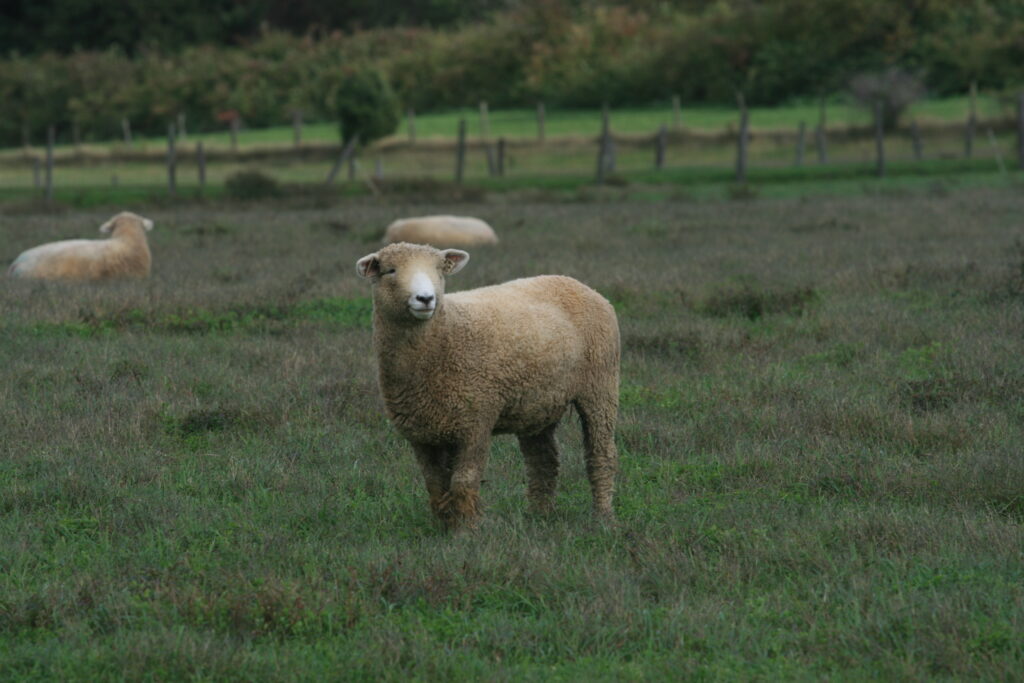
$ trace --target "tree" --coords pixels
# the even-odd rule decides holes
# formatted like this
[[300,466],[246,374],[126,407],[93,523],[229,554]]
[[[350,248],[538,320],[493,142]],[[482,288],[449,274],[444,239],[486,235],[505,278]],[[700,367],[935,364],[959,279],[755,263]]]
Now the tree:
[[895,128],[902,113],[912,104],[925,95],[924,85],[918,77],[898,67],[891,67],[880,72],[865,73],[855,76],[850,83],[851,92],[856,101],[870,111],[874,111],[876,104],[881,103],[884,127],[890,130]]

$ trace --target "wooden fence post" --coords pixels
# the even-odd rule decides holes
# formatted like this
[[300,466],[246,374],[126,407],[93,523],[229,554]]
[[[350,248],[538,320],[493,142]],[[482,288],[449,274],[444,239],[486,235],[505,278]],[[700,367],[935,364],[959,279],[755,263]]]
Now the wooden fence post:
[[359,134],[357,133],[344,145],[338,158],[330,170],[325,182],[326,186],[332,184],[339,170],[353,153],[359,139]]
[[876,175],[880,178],[885,176],[884,128],[883,113],[884,115],[884,104],[880,99],[875,101],[874,110],[874,117],[876,156]]
[[416,131],[415,112],[413,108],[409,108],[407,111],[407,121],[409,141],[411,143],[416,143]]
[[167,156],[168,184],[169,196],[173,198],[176,196],[176,160],[175,127],[174,123],[168,124],[167,145]]
[[493,177],[497,175],[496,164],[494,156],[494,151],[489,142],[489,114],[488,103],[485,101],[480,101],[479,105],[481,132],[481,138],[483,142],[489,177]]
[[375,157],[375,163],[373,175],[373,178],[378,180],[383,178],[383,169],[382,160],[380,156]]
[[121,125],[123,136],[124,141],[126,145],[130,146],[133,144],[131,127],[129,119],[126,117],[122,117],[121,121]]
[[660,170],[664,167],[664,163],[667,144],[667,126],[663,124],[659,129],[655,136],[655,169]]
[[55,132],[55,126],[49,125],[47,131],[47,144],[45,166],[45,188],[44,192],[46,201],[51,201],[53,197],[53,178],[54,156]]
[[503,177],[504,175],[506,141],[504,137],[500,137],[497,142],[497,160],[496,164],[498,177]]
[[199,191],[201,195],[205,191],[206,177],[206,160],[203,142],[201,140],[197,142],[196,149],[196,155],[198,170]]
[[987,130],[987,136],[1001,174],[1005,175],[1006,171],[1001,152],[996,141],[993,129],[990,126]]
[[231,118],[229,125],[231,145],[231,151],[237,153],[238,143],[239,117],[237,114]]
[[673,117],[672,120],[672,125],[675,130],[682,126],[681,105],[681,101],[679,95],[673,95],[671,100],[672,104]]
[[302,139],[303,111],[295,109],[292,113],[293,137],[293,145],[296,149],[301,146]]
[[489,137],[489,114],[488,103],[482,100],[479,104],[481,127],[481,136],[485,142]]
[[610,109],[607,102],[603,105],[602,122],[603,136],[605,140],[604,150],[605,148],[605,168],[608,173],[614,173],[616,169],[616,149],[615,142],[610,129]]
[[969,111],[967,120],[965,125],[964,142],[964,154],[966,159],[971,159],[973,155],[973,144],[976,132],[977,121],[976,110],[976,104],[977,86],[975,80],[970,83],[969,96]]
[[455,182],[459,184],[463,183],[464,172],[465,154],[466,123],[465,119],[460,119],[458,124],[456,154]]
[[815,145],[819,164],[828,164],[827,141],[825,128],[819,125],[815,130]]
[[803,165],[805,152],[806,140],[806,125],[805,121],[800,121],[798,126],[797,139],[795,162],[795,166],[800,167]]
[[815,142],[817,155],[819,164],[823,164],[828,163],[827,142],[827,118],[826,101],[823,95],[820,100],[819,121],[815,131]]
[[538,102],[537,105],[536,112],[538,136],[539,143],[544,144],[546,138],[545,131],[545,118],[546,114],[545,110],[545,106],[543,102]]
[[615,156],[614,143],[611,136],[610,127],[610,113],[608,103],[602,105],[602,127],[599,139],[596,169],[596,183],[603,184],[608,173],[614,172],[615,166]]
[[183,112],[178,112],[177,119],[176,136],[181,142],[185,142],[187,138],[186,121],[186,114]]
[[494,177],[498,175],[494,149],[490,143],[486,142],[484,144],[484,148],[488,169],[488,174],[490,177]]
[[749,123],[749,116],[744,96],[742,92],[737,92],[736,95],[740,113],[740,121],[737,142],[736,175],[736,183],[746,183],[747,179],[747,162]]
[[1021,170],[1024,170],[1024,93],[1018,94],[1017,107],[1017,132],[1018,164]]
[[915,160],[920,162],[923,158],[923,146],[919,127],[915,118],[912,122],[910,128],[911,139]]

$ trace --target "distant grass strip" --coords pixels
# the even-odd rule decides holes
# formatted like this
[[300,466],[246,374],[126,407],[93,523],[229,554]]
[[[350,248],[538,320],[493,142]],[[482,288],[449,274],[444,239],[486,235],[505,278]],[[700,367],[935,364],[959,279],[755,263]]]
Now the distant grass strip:
[[[800,166],[755,166],[748,169],[747,182],[738,193],[733,167],[725,165],[711,165],[625,171],[611,176],[604,185],[632,198],[657,200],[667,198],[705,199],[808,196],[847,196],[901,191],[915,185],[988,186],[1024,181],[1024,172],[1012,167],[1001,173],[991,159],[929,160],[924,162],[894,161],[887,164],[885,178],[878,178],[874,162],[815,164]],[[462,185],[440,178],[393,178],[376,182],[343,182],[331,187],[309,182],[283,182],[281,197],[264,200],[286,203],[313,204],[379,196],[405,196],[427,201],[463,201],[480,199],[487,193],[536,191],[567,194],[570,198],[586,200],[581,194],[599,188],[590,172],[540,173],[476,179]],[[32,213],[107,206],[163,206],[199,202],[229,202],[223,185],[208,185],[201,194],[195,186],[180,187],[177,198],[168,197],[165,189],[150,185],[124,185],[117,187],[57,187],[53,202],[46,203],[35,190],[14,188],[0,189],[0,204],[6,213]]]
[[299,303],[292,306],[273,306],[229,309],[224,311],[194,310],[160,314],[135,309],[111,316],[94,316],[87,314],[77,321],[36,323],[30,326],[31,333],[40,336],[95,337],[129,331],[177,334],[210,334],[244,332],[266,332],[268,327],[293,325],[301,321],[314,321],[340,327],[370,328],[373,302],[368,298],[324,298]]

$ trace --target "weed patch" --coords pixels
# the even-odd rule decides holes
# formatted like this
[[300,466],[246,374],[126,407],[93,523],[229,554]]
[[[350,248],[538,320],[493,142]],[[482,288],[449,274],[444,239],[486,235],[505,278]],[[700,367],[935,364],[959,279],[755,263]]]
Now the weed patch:
[[275,198],[282,194],[281,188],[276,180],[262,172],[255,170],[239,171],[225,180],[225,192],[227,197],[236,200],[257,200]]
[[831,217],[822,220],[818,220],[794,225],[788,229],[795,234],[810,234],[840,232],[858,232],[862,229],[859,224],[852,221],[841,219],[835,217]]
[[259,306],[216,311],[199,309],[168,313],[160,313],[135,309],[106,316],[99,316],[88,311],[80,312],[80,321],[53,323],[35,323],[29,327],[33,335],[42,336],[96,337],[124,331],[181,334],[209,334],[239,332],[262,333],[272,327],[293,325],[301,321],[323,322],[343,327],[369,328],[371,323],[372,301],[368,298],[345,299],[341,298],[329,298],[302,302],[289,306]]
[[700,335],[691,333],[666,332],[658,334],[628,334],[624,336],[622,342],[623,350],[628,353],[633,353],[683,359],[694,361],[700,359],[702,352],[702,341]]
[[755,187],[746,183],[728,185],[726,189],[726,197],[731,200],[736,201],[750,201],[759,197],[761,192]]
[[738,287],[727,288],[712,294],[700,303],[697,310],[703,314],[712,317],[740,316],[752,321],[757,320],[766,315],[774,314],[801,315],[820,296],[813,288],[805,287],[777,290],[755,288],[749,285],[743,285]]

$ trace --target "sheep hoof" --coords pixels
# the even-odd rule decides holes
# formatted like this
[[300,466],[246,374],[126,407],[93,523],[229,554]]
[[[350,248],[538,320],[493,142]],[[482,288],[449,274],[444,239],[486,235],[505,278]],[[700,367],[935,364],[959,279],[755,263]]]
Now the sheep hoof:
[[605,525],[612,525],[616,524],[616,517],[610,505],[609,506],[595,507],[593,511],[595,520]]
[[555,511],[555,507],[553,498],[546,498],[542,499],[534,499],[530,500],[528,510],[531,515],[542,516],[551,516]]
[[481,515],[479,496],[477,491],[448,491],[439,498],[434,509],[435,513],[439,518],[447,531],[470,531],[478,528]]

